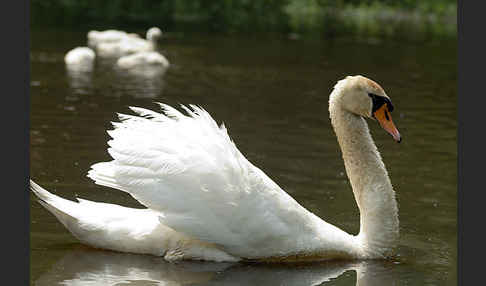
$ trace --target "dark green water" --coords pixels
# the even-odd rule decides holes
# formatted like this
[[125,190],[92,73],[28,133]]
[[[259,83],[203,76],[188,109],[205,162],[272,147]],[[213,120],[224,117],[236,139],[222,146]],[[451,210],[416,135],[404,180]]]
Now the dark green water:
[[91,164],[110,159],[106,151],[108,136],[105,131],[116,118],[115,112],[129,113],[127,106],[155,107],[154,100],[174,105],[181,103],[202,105],[219,122],[223,121],[242,153],[310,211],[351,233],[359,231],[358,211],[345,172],[338,145],[329,121],[327,107],[328,97],[335,82],[347,75],[362,74],[378,81],[392,99],[395,107],[393,118],[403,137],[402,144],[397,144],[374,122],[369,122],[372,134],[385,162],[398,197],[401,235],[396,261],[335,262],[315,265],[285,266],[237,265],[191,262],[170,265],[157,257],[127,254],[92,249],[82,245],[48,212],[31,197],[31,285],[157,285],[161,284],[232,285],[373,285],[453,285],[457,284],[456,153],[456,41],[447,41],[416,45],[393,42],[355,42],[344,39],[291,41],[282,37],[222,37],[206,35],[166,35],[159,49],[173,65],[165,75],[123,73],[112,68],[110,61],[98,61],[91,74],[68,74],[62,58],[69,49],[85,44],[85,32],[33,30],[31,34],[31,122],[30,137],[31,175],[40,185],[63,197],[72,199],[76,194],[83,198],[137,207],[137,203],[125,193],[95,185],[86,175]]

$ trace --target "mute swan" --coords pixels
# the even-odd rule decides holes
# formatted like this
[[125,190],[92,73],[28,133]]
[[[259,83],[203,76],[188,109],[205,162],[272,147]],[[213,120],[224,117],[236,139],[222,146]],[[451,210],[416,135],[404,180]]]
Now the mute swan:
[[69,68],[76,69],[86,69],[91,70],[93,64],[95,59],[95,54],[93,50],[87,47],[76,47],[67,53],[64,58],[65,63]]
[[94,30],[87,33],[88,45],[92,47],[96,47],[98,44],[111,42],[111,43],[120,41],[125,38],[127,37],[140,38],[139,34],[133,33],[127,33],[124,31],[115,30],[111,29],[112,30],[98,31]]
[[152,27],[147,31],[146,35],[146,39],[139,38],[133,37],[124,37],[118,41],[112,42],[101,42],[96,45],[96,50],[100,55],[107,56],[118,56],[131,54],[141,52],[155,51],[157,46],[157,42],[162,35],[162,33],[160,29],[156,27]]
[[167,105],[161,104],[163,114],[142,108],[130,107],[138,116],[119,114],[121,122],[113,123],[115,129],[108,131],[111,138],[108,151],[114,160],[92,165],[88,175],[97,184],[127,192],[148,208],[136,209],[78,199],[79,203],[63,199],[50,193],[31,181],[31,190],[39,197],[39,202],[57,217],[72,234],[82,242],[95,247],[127,252],[159,255],[170,261],[188,259],[220,261],[257,261],[280,262],[338,259],[374,259],[390,257],[399,237],[398,211],[394,191],[383,162],[371,137],[365,118],[375,119],[399,143],[402,137],[390,118],[393,107],[390,99],[376,82],[362,76],[348,76],[336,84],[329,98],[330,119],[340,145],[345,166],[360,213],[360,230],[358,235],[352,235],[326,222],[301,206],[258,168],[249,162],[239,151],[228,135],[223,124],[220,128],[205,110],[197,106],[184,107],[187,116]]
[[128,69],[139,67],[159,67],[165,69],[169,68],[169,63],[167,59],[161,54],[152,50],[151,52],[140,52],[133,54],[121,57],[117,61],[117,66],[121,68]]

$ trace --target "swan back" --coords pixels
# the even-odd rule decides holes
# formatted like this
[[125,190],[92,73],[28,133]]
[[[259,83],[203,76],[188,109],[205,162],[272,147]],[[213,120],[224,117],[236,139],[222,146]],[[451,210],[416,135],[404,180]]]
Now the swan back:
[[147,52],[140,52],[133,54],[121,57],[117,61],[117,66],[121,68],[128,69],[139,67],[159,67],[165,69],[169,68],[169,63],[167,59],[161,54],[157,52],[153,51]]
[[133,37],[126,37],[116,42],[104,42],[100,43],[96,46],[96,50],[100,55],[107,56],[120,56],[127,55],[140,52],[146,52],[155,51],[156,47],[155,43],[141,38]]
[[118,30],[110,29],[111,30],[99,31],[94,30],[88,32],[87,37],[88,41],[88,45],[93,47],[99,44],[100,43],[117,42],[129,36],[126,32]]
[[155,42],[154,42],[139,38],[140,39],[127,39],[123,41],[120,42],[120,47],[121,53],[125,55],[140,52],[144,52],[155,51],[156,47],[156,46]]

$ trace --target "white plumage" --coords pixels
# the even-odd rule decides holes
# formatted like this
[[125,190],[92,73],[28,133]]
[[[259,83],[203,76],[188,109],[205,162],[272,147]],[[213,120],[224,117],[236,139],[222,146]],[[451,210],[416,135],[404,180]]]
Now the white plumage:
[[139,34],[133,33],[127,33],[123,31],[111,29],[110,30],[100,31],[95,31],[97,30],[90,31],[87,33],[88,45],[92,47],[96,47],[98,44],[103,43],[113,43],[118,42],[128,37],[135,38],[140,38]]
[[[153,118],[149,119],[120,114],[121,123],[114,123],[115,129],[108,132],[113,139],[108,142],[110,147],[108,151],[114,160],[93,165],[88,175],[98,184],[112,187],[129,193],[144,205],[163,214],[160,219],[162,223],[188,235],[204,241],[223,245],[228,252],[249,258],[255,258],[262,255],[277,255],[283,245],[296,243],[283,240],[281,245],[266,245],[268,241],[278,241],[297,233],[313,232],[313,217],[269,178],[242,155],[230,139],[224,126],[220,128],[206,111],[193,105],[192,110],[185,108],[189,116],[184,115],[170,106],[162,105],[166,116],[138,108],[131,108],[135,112]],[[258,220],[247,214],[259,214]],[[305,242],[298,243],[300,248],[305,249]],[[304,239],[313,241],[314,237],[309,236]]]
[[[114,129],[107,132],[111,137],[108,152],[114,160],[94,164],[88,174],[95,183],[127,192],[149,209],[138,210],[112,205],[83,201],[76,203],[65,200],[49,193],[31,181],[31,187],[46,208],[55,214],[72,233],[82,241],[93,246],[137,253],[147,253],[163,256],[168,260],[193,259],[224,261],[252,260],[283,261],[318,260],[338,258],[383,258],[390,254],[398,236],[398,220],[394,192],[363,118],[371,116],[371,109],[359,107],[363,114],[356,115],[346,106],[355,106],[356,101],[372,108],[367,91],[388,98],[380,86],[368,79],[359,76],[347,78],[337,84],[330,98],[331,120],[336,131],[361,215],[362,227],[359,235],[353,236],[324,221],[300,205],[263,172],[244,157],[229,137],[226,128],[218,125],[206,111],[194,105],[182,106],[186,114],[162,103],[163,114],[142,108],[130,107],[139,116],[119,114],[120,122],[113,123]],[[348,153],[351,147],[354,153]]]
[[64,58],[64,60],[66,65],[70,67],[74,67],[78,66],[80,67],[91,68],[94,62],[95,58],[95,54],[93,50],[87,47],[77,47],[67,52]]
[[118,56],[127,55],[139,52],[144,52],[155,51],[157,47],[157,41],[161,38],[162,34],[161,30],[156,27],[151,27],[146,33],[146,40],[139,37],[124,36],[115,41],[108,41],[98,42],[95,47],[97,53],[103,56]]
[[151,52],[140,52],[133,54],[121,57],[117,61],[117,66],[124,69],[131,69],[139,67],[152,67],[156,68],[167,69],[170,65],[167,59],[161,54],[152,50]]

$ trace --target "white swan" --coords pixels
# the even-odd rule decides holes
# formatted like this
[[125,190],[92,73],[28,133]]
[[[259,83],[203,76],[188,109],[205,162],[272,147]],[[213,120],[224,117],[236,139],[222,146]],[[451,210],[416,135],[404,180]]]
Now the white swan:
[[64,58],[66,66],[71,69],[76,69],[91,70],[95,59],[95,54],[93,50],[87,47],[77,47],[67,52]]
[[368,259],[385,258],[392,254],[399,235],[398,211],[394,191],[384,165],[369,132],[365,118],[375,118],[398,143],[402,138],[392,122],[391,113],[393,107],[389,98],[378,84],[362,76],[348,76],[336,84],[329,98],[330,117],[341,149],[346,169],[360,213],[360,231],[358,235],[352,235],[324,221],[300,205],[259,169],[246,159],[231,140],[224,126],[219,127],[207,112],[197,106],[185,107],[187,116],[167,105],[161,104],[164,114],[140,108],[130,107],[138,116],[119,114],[120,120],[109,133],[111,137],[108,151],[114,160],[94,164],[88,174],[97,184],[128,192],[148,209],[135,209],[109,204],[81,200],[77,203],[63,199],[50,193],[31,181],[31,189],[39,198],[40,203],[50,211],[82,242],[95,247],[135,253],[145,253],[162,256],[167,260],[194,259],[220,261],[298,261],[340,259]]
[[96,47],[98,44],[103,43],[111,43],[118,42],[127,37],[140,38],[139,34],[133,33],[127,33],[123,31],[111,29],[110,30],[100,31],[94,30],[90,31],[87,33],[88,45],[91,47]]
[[119,56],[131,54],[139,52],[144,52],[155,51],[157,47],[157,41],[161,38],[162,34],[161,30],[156,27],[151,27],[146,33],[146,39],[139,38],[135,37],[126,37],[122,38],[118,41],[105,42],[101,42],[96,45],[96,50],[100,55],[107,56]]
[[156,68],[167,69],[170,65],[168,60],[161,54],[152,50],[151,52],[140,52],[133,54],[121,57],[118,59],[116,64],[119,68],[126,69],[131,69],[139,67],[152,67]]

